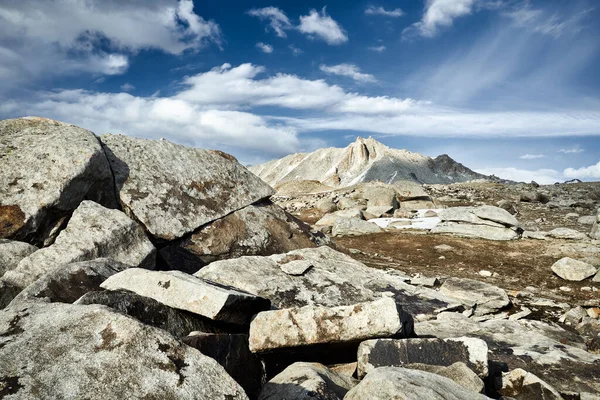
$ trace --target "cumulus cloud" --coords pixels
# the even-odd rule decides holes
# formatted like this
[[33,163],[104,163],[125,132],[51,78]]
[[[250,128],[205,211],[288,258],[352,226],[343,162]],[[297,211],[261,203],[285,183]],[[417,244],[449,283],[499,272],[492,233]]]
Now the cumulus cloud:
[[593,179],[600,178],[600,160],[597,164],[586,167],[576,169],[574,168],[568,168],[564,170],[564,175],[569,178],[577,178],[582,179],[591,178]]
[[543,154],[525,154],[518,157],[521,159],[528,160],[544,158],[546,156]]
[[122,91],[127,92],[131,91],[135,89],[135,86],[129,83],[126,83],[120,86],[120,87]]
[[249,15],[257,17],[263,20],[269,20],[269,27],[275,32],[277,36],[283,38],[287,37],[287,33],[285,31],[293,28],[293,26],[288,18],[284,12],[280,9],[276,7],[266,7],[258,9],[252,9],[247,12]]
[[300,16],[300,20],[299,31],[307,35],[312,38],[318,38],[331,45],[338,45],[348,41],[348,36],[342,27],[326,13],[326,9],[325,7],[319,12],[315,10],[310,10],[309,14],[305,16]]
[[381,53],[382,52],[386,50],[386,46],[382,45],[378,46],[369,46],[368,49],[369,50]]
[[343,63],[343,64],[334,65],[330,66],[326,65],[320,65],[320,70],[329,74],[332,74],[349,77],[356,81],[361,82],[376,82],[376,78],[370,74],[361,73],[360,68],[355,65]]
[[387,10],[383,7],[379,6],[378,7],[372,6],[370,6],[365,9],[365,14],[368,15],[377,15],[389,17],[399,17],[405,14],[404,13],[400,8],[398,8],[391,10]]
[[262,51],[264,53],[265,53],[269,54],[273,52],[273,48],[271,45],[260,42],[256,44],[256,47]]
[[434,37],[438,32],[440,28],[451,26],[455,19],[469,14],[473,11],[474,0],[428,0],[422,19],[409,27],[404,29],[403,36],[408,37],[416,35],[429,38]]

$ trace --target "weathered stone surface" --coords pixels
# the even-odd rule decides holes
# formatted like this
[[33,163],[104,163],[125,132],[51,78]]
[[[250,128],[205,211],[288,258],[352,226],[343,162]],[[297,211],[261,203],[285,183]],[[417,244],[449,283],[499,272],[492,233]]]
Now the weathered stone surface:
[[104,399],[116,400],[137,398],[229,400],[248,398],[240,387],[216,361],[183,344],[164,331],[144,325],[136,320],[99,305],[82,306],[57,303],[35,305],[23,310],[6,310],[0,313],[0,386],[3,394],[12,399],[68,399],[83,398],[95,400]]
[[334,212],[326,215],[315,223],[316,226],[326,226],[333,225],[337,219],[342,218],[352,218],[363,219],[363,212],[357,208],[351,209],[346,209]]
[[306,400],[342,400],[347,392],[358,383],[354,379],[334,372],[323,365],[318,363],[296,362],[267,382],[259,396],[259,400],[279,400],[283,399]]
[[474,209],[474,213],[478,218],[489,221],[496,222],[508,227],[519,226],[519,222],[517,220],[512,214],[505,210],[501,208],[487,205],[483,205]]
[[266,380],[266,375],[264,367],[260,359],[248,349],[248,335],[244,334],[216,334],[193,332],[195,334],[182,338],[182,342],[198,350],[203,354],[216,360],[225,370],[245,391],[252,400],[257,398]]
[[548,236],[552,238],[558,239],[573,240],[583,240],[588,239],[587,235],[585,234],[569,228],[556,228],[548,232]]
[[105,147],[109,162],[114,173],[120,202],[127,213],[145,226],[154,237],[167,240],[173,240],[193,231],[201,226],[270,196],[274,193],[273,189],[237,162],[235,158],[225,153],[182,146],[163,140],[148,140],[119,135],[104,135],[100,138]]
[[270,308],[270,302],[265,299],[206,281],[179,271],[152,271],[136,268],[131,268],[112,276],[102,283],[101,287],[108,290],[128,290],[143,296],[152,298],[168,306],[201,315],[214,320],[240,324],[248,323],[252,315]]
[[516,215],[518,212],[517,206],[514,202],[507,200],[504,199],[497,202],[497,206],[502,209],[503,209],[512,215]]
[[130,266],[148,268],[154,268],[156,251],[140,225],[130,219],[121,211],[106,208],[91,201],[83,201],[73,214],[67,226],[59,235],[53,245],[35,252],[21,261],[16,269],[6,272],[2,279],[18,287],[24,288],[45,274],[56,270],[65,264],[99,258],[109,258]]
[[229,326],[220,326],[213,321],[195,314],[167,306],[149,297],[141,296],[129,291],[123,290],[103,290],[99,291],[92,291],[85,294],[74,303],[80,305],[98,304],[107,306],[117,311],[135,318],[145,324],[162,329],[179,338],[187,335],[191,332],[196,331],[210,333],[224,333]]
[[585,262],[573,259],[568,257],[564,257],[553,264],[551,268],[554,273],[563,279],[571,281],[581,281],[596,274],[597,268],[592,265]]
[[443,366],[449,366],[457,362],[463,362],[482,378],[488,376],[488,358],[487,353],[488,347],[482,339],[462,337],[445,339],[429,338],[420,338],[396,340],[392,339],[378,339],[365,341],[361,343],[358,349],[358,361],[357,374],[360,379],[376,368],[386,366],[401,366],[408,364],[416,363]]
[[344,400],[388,400],[392,399],[413,400],[485,400],[486,396],[467,390],[450,379],[433,373],[397,367],[382,367],[374,370],[370,373],[356,386],[348,392]]
[[392,187],[381,185],[373,184],[371,185],[365,185],[363,191],[363,196],[367,201],[368,207],[381,206],[391,207],[393,209],[399,208],[399,204],[396,190]]
[[449,234],[466,237],[481,238],[491,240],[511,240],[519,237],[518,228],[519,224],[515,217],[506,211],[500,208],[491,206],[483,206],[479,207],[454,207],[441,210],[438,214],[442,222],[438,223],[431,231],[432,233]]
[[7,282],[0,280],[0,309],[2,309],[9,305],[13,300],[20,292],[23,289]]
[[[496,207],[488,206],[484,206],[480,207],[453,207],[440,210],[438,215],[442,222],[454,222],[481,225],[485,225],[493,227],[505,227],[507,224],[495,221],[498,219],[505,221],[516,221],[516,219],[506,211]],[[478,215],[495,217],[494,220],[487,218],[483,218]],[[496,212],[490,210],[496,208]],[[505,218],[498,218],[503,216]]]
[[78,262],[62,266],[55,270],[48,273],[27,287],[12,301],[11,305],[34,301],[72,303],[88,292],[100,289],[100,284],[110,276],[130,267],[110,259],[97,259],[95,260]]
[[[545,381],[560,391],[574,391],[591,392],[600,391],[600,376],[596,373],[600,367],[600,355],[588,353],[581,337],[556,325],[533,320],[523,319],[517,321],[502,319],[491,319],[484,322],[477,322],[459,313],[444,312],[438,315],[437,319],[415,323],[415,330],[418,335],[442,338],[450,338],[460,336],[476,337],[485,341],[490,351],[489,358],[500,363],[506,363],[509,370],[522,368],[538,376],[543,376]],[[572,379],[576,376],[577,380]]]
[[342,236],[359,235],[382,232],[382,230],[380,227],[373,223],[356,218],[339,218],[334,221],[332,232],[332,236]]
[[225,217],[205,225],[188,237],[161,249],[160,254],[167,262],[171,268],[191,273],[195,272],[203,266],[217,260],[235,258],[247,255],[268,255],[282,253],[301,248],[313,247],[329,243],[329,239],[321,233],[311,231],[310,226],[290,215],[278,206],[268,201],[248,206]]
[[378,218],[387,213],[392,212],[393,212],[393,207],[391,206],[370,206],[364,211],[367,213],[371,215],[375,218]]
[[513,240],[519,237],[518,233],[512,229],[504,227],[498,227],[476,224],[449,222],[439,222],[431,231],[431,233],[440,234],[447,234],[470,238],[478,238],[490,240]]
[[454,298],[460,299],[464,304],[475,308],[474,315],[483,315],[495,312],[508,306],[510,303],[508,296],[504,290],[493,285],[471,279],[463,278],[449,278],[441,285],[440,292],[445,294]]
[[502,396],[514,398],[518,400],[538,399],[541,400],[562,400],[563,398],[558,391],[542,380],[535,375],[528,372],[519,368],[502,374],[502,388],[498,391]]
[[63,222],[82,200],[89,199],[111,207],[116,205],[111,171],[101,145],[93,133],[76,126],[44,118],[29,117],[0,121],[0,195],[0,238],[8,238],[41,244],[50,237],[51,230]]
[[592,225],[596,222],[597,216],[593,215],[589,216],[583,216],[579,217],[577,221],[579,224],[586,225]]
[[324,198],[317,202],[317,203],[315,208],[324,213],[329,213],[333,212],[337,210],[337,206],[336,205],[331,198]]
[[[296,250],[285,254],[262,257],[256,256],[215,262],[199,270],[195,276],[245,291],[269,299],[276,308],[301,307],[307,305],[321,305],[329,307],[348,305],[375,300],[387,292],[393,294],[403,310],[414,316],[432,316],[437,309],[445,309],[460,302],[431,289],[409,285],[404,282],[406,278],[393,272],[374,269],[326,246],[316,248]],[[280,268],[287,263],[300,260],[310,263],[313,267],[300,276],[290,276]]]
[[387,337],[412,336],[412,329],[409,317],[399,310],[393,298],[383,298],[372,302],[340,307],[307,306],[299,308],[295,308],[262,312],[255,316],[250,325],[250,349],[254,352],[258,352],[327,343],[354,342],[370,338]]
[[38,248],[27,243],[23,242],[0,239],[0,277],[7,271],[16,268],[21,260],[39,249]]
[[482,379],[471,369],[464,362],[457,362],[447,366],[442,366],[416,363],[403,365],[402,367],[410,369],[414,369],[433,373],[450,379],[456,383],[470,391],[478,393],[484,393],[485,385]]

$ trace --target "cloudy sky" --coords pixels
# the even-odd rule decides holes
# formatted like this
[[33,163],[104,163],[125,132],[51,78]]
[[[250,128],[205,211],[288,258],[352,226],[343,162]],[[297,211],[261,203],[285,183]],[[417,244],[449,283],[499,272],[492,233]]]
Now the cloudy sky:
[[406,0],[358,1],[342,0],[276,2],[257,0],[1,0],[0,9],[0,118],[38,115],[76,124],[100,134],[108,132],[151,138],[164,138],[184,144],[227,151],[248,165],[325,146],[344,147],[358,136],[372,136],[391,147],[404,148],[431,156],[446,153],[474,170],[511,179],[548,183],[573,178],[600,180],[600,3],[594,0]]

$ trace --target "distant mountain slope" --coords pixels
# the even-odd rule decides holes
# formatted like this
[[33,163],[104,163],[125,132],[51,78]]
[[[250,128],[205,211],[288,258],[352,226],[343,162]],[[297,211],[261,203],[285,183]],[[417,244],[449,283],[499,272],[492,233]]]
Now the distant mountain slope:
[[434,158],[429,157],[403,150],[393,149],[386,146],[372,138],[365,139],[358,137],[355,141],[345,148],[327,148],[319,149],[311,153],[300,153],[289,155],[283,158],[258,165],[249,167],[250,170],[272,186],[291,180],[314,180],[333,187],[347,187],[361,182],[376,181],[391,183],[402,180],[407,180],[429,184],[462,182],[477,179],[485,179],[489,177],[470,170],[445,154]]

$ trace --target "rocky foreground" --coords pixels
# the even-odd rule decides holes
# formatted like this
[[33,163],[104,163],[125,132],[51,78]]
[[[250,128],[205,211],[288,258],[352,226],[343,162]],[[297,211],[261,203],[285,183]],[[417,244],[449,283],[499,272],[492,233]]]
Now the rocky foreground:
[[[389,226],[382,227],[370,221],[395,216],[401,221],[414,216],[413,209],[440,207],[443,195],[427,192],[419,185],[393,190],[379,183],[343,191],[347,194],[273,197],[275,191],[225,153],[118,135],[97,136],[84,129],[39,117],[0,121],[0,307],[0,399],[86,398],[91,399],[143,398],[152,399],[482,399],[486,398],[547,399],[595,399],[600,395],[600,304],[595,282],[598,278],[598,216],[594,214],[586,233],[567,227],[533,231],[508,205],[459,204],[422,218],[438,218],[437,231],[427,235],[408,233],[414,237],[463,238],[463,243],[513,243],[528,241],[567,243],[587,252],[587,259],[556,257],[549,274],[567,282],[585,282],[591,295],[577,307],[566,306],[559,318],[539,318],[534,307],[564,306],[546,293],[504,291],[481,276],[430,276],[404,273],[390,257],[384,269],[374,261],[385,259],[346,245],[345,240],[361,238],[366,247],[370,237],[398,238]],[[445,245],[435,256],[452,258],[453,246]],[[522,239],[529,232],[537,232],[537,238]],[[291,215],[292,211],[315,227]]]

